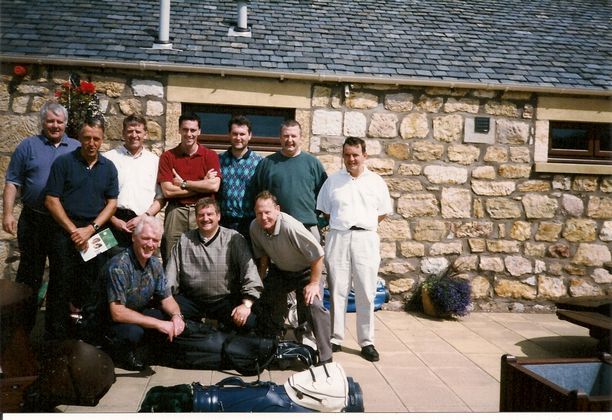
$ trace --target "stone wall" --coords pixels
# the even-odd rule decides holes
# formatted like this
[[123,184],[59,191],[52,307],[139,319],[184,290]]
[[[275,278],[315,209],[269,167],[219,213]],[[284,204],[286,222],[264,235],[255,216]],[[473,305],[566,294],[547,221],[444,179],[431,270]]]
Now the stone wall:
[[[121,144],[122,121],[128,114],[139,113],[146,116],[149,135],[148,148],[160,155],[164,148],[166,102],[165,93],[166,77],[152,72],[137,72],[80,68],[72,69],[32,65],[28,66],[28,76],[18,77],[13,75],[13,66],[5,64],[2,68],[0,83],[0,178],[1,186],[5,183],[4,177],[13,151],[22,138],[41,132],[38,111],[47,100],[54,98],[56,90],[67,81],[70,73],[78,73],[80,78],[94,83],[106,121],[106,139],[102,147],[103,151],[109,150]],[[19,253],[15,238],[0,229],[0,278],[13,278],[17,269]],[[17,205],[16,214],[22,209]]]
[[[525,306],[537,308],[556,298],[568,296],[598,296],[612,293],[612,276],[605,267],[611,262],[610,243],[612,235],[612,177],[599,176],[538,174],[533,172],[535,118],[537,111],[537,97],[531,93],[429,88],[394,87],[374,85],[351,85],[346,96],[345,85],[317,85],[312,86],[311,110],[300,110],[300,119],[310,125],[305,130],[310,151],[318,156],[330,173],[340,168],[341,145],[346,136],[359,136],[367,141],[369,167],[383,176],[388,183],[394,203],[395,214],[381,223],[382,255],[381,275],[386,281],[396,302],[409,298],[426,276],[452,265],[472,282],[476,309],[517,310]],[[157,153],[178,142],[176,120],[180,112],[180,103],[168,102],[166,97],[167,77],[157,72],[116,71],[108,69],[78,69],[81,78],[95,83],[108,122],[106,150],[116,146],[121,138],[121,119],[133,112],[144,113],[149,123],[150,148]],[[44,101],[51,98],[73,69],[29,66],[29,75],[22,79],[12,75],[12,66],[4,65],[0,87],[0,173],[4,176],[12,151],[21,139],[40,130],[37,112]],[[0,277],[13,278],[18,253],[15,238],[0,232]],[[474,116],[491,117],[491,132],[486,135],[473,135]]]
[[[395,297],[409,298],[425,278],[452,265],[471,281],[477,309],[520,309],[526,306],[542,308],[545,302],[566,296],[599,296],[611,293],[612,274],[604,267],[611,262],[610,243],[612,236],[612,177],[541,174],[533,172],[534,134],[537,96],[526,92],[502,92],[454,89],[389,87],[369,85],[351,85],[347,96],[343,86],[318,85],[313,87],[311,152],[318,154],[322,161],[339,165],[338,157],[345,136],[358,136],[366,139],[370,168],[385,177],[395,204],[396,214],[384,221],[380,228],[383,261],[380,272]],[[490,135],[473,135],[473,120],[475,116],[491,118]]]

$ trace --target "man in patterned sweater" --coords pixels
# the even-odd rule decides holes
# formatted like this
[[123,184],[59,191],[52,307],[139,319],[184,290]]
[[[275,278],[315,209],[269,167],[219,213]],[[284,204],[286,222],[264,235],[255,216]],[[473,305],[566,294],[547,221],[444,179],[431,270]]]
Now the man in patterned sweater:
[[196,204],[195,211],[198,228],[185,232],[176,243],[166,267],[166,274],[168,283],[185,318],[197,321],[205,317],[219,321],[221,330],[236,330],[247,333],[256,326],[255,316],[251,312],[252,305],[260,296],[263,286],[248,243],[238,232],[219,226],[220,212],[217,202],[211,196],[199,200]]
[[231,145],[220,157],[220,163],[222,178],[220,201],[221,213],[221,226],[236,230],[249,240],[249,229],[250,223],[254,218],[254,212],[251,204],[254,196],[251,182],[257,166],[263,158],[248,147],[252,134],[252,124],[245,116],[235,116],[228,123],[229,136]]

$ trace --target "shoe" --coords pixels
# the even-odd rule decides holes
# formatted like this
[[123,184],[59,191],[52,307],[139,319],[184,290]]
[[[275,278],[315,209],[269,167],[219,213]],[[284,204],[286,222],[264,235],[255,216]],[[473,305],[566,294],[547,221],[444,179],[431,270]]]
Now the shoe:
[[321,366],[328,363],[332,363],[333,361],[333,357],[329,357],[331,358],[318,362],[315,366]]
[[138,371],[140,372],[146,370],[147,368],[143,361],[139,359],[133,351],[127,351],[120,359],[116,364],[116,366],[122,369],[130,371]]
[[380,360],[379,354],[375,348],[374,345],[366,345],[368,346],[364,346],[361,350],[361,355],[367,360],[371,362],[375,362]]
[[342,351],[342,346],[339,344],[332,343],[331,346],[332,352],[338,352]]

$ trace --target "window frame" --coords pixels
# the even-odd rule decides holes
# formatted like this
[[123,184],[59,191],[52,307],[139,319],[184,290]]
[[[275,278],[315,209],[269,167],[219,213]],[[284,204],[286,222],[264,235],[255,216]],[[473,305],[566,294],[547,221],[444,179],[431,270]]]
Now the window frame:
[[[296,108],[274,107],[250,106],[226,104],[194,103],[182,103],[182,112],[191,112],[203,114],[214,110],[215,113],[227,113],[231,115],[245,115],[248,119],[250,115],[273,116],[282,117],[283,121],[289,119],[295,119]],[[249,148],[255,151],[264,152],[276,152],[279,148],[279,136],[260,136],[256,135],[256,127],[253,127],[253,135],[249,143]],[[221,134],[213,134],[207,133],[204,126],[204,131],[198,138],[198,142],[211,149],[220,150],[226,150],[229,146],[229,138],[227,133]],[[278,128],[280,129],[280,123]]]
[[[561,121],[551,120],[549,124],[548,155],[548,162],[557,163],[561,162],[578,163],[612,164],[612,151],[601,150],[601,141],[602,135],[605,135],[604,130],[612,130],[612,124],[608,123],[577,121]],[[587,132],[587,149],[553,148],[553,130],[557,128],[572,128],[585,129]]]

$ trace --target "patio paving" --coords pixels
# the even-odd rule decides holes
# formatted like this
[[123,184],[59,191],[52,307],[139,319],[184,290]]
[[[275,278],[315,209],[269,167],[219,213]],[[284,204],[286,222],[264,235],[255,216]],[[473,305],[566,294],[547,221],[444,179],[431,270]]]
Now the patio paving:
[[[596,341],[589,337],[587,329],[560,320],[553,314],[473,313],[457,321],[435,319],[416,313],[377,311],[376,346],[382,356],[380,362],[370,363],[360,357],[354,329],[354,314],[348,314],[347,324],[349,330],[341,352],[334,354],[334,360],[342,365],[344,369],[362,388],[366,412],[498,412],[499,405],[500,358],[505,352],[521,357],[572,357],[597,355]],[[68,413],[86,412],[107,413],[129,413],[138,411],[147,391],[157,385],[169,386],[197,381],[205,385],[213,384],[235,372],[181,370],[155,366],[149,374],[129,372],[116,368],[117,381],[96,407],[59,406],[56,411]],[[294,371],[272,371],[262,372],[261,379],[282,384]],[[253,381],[257,377],[244,377],[245,381]]]

